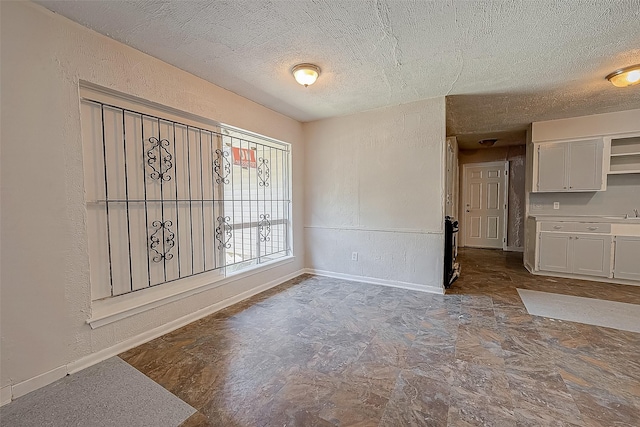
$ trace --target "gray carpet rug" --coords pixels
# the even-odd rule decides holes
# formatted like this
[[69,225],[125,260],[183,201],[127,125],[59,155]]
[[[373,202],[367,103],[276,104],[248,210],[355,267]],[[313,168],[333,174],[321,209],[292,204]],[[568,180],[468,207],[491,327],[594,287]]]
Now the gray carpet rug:
[[529,314],[534,315],[592,325],[599,326],[640,333],[640,305],[559,294],[521,289],[517,290]]
[[0,408],[0,425],[8,427],[26,427],[109,426],[156,426],[177,427],[196,410],[172,394],[118,357],[113,357],[77,373],[66,377],[40,389],[19,398]]

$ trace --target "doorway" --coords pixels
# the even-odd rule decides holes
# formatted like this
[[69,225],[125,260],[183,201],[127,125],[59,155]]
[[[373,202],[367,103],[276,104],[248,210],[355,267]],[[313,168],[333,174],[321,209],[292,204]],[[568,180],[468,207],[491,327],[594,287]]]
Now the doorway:
[[499,248],[506,250],[506,236],[507,218],[509,161],[504,161],[484,163],[465,164],[463,170],[463,211],[461,237],[462,246],[482,248]]

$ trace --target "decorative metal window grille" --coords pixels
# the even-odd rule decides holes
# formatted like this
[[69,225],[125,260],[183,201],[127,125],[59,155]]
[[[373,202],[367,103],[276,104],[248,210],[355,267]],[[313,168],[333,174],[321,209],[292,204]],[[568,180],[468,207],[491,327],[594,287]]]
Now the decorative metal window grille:
[[94,300],[128,293],[208,272],[221,274],[290,255],[289,145],[222,127],[196,126],[92,100],[82,99],[83,135],[92,291]]

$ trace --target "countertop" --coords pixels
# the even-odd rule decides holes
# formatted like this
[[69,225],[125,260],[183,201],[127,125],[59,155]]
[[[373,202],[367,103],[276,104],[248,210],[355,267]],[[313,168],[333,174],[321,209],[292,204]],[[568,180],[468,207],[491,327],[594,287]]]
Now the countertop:
[[636,224],[640,225],[640,218],[635,218],[625,219],[623,215],[600,216],[588,215],[529,215],[529,218],[533,218],[537,221],[562,221],[585,222],[601,223],[620,224]]

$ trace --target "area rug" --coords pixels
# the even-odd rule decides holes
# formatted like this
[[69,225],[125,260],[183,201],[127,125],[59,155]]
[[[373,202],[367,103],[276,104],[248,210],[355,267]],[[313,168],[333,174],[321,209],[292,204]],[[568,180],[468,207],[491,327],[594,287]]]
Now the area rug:
[[47,386],[19,398],[0,408],[0,425],[21,427],[104,426],[130,427],[145,426],[157,426],[176,427],[194,413],[195,409],[172,394],[118,357],[113,357],[77,373],[63,378]]
[[522,289],[517,290],[529,314],[551,318],[599,326],[640,333],[640,305],[604,300]]

